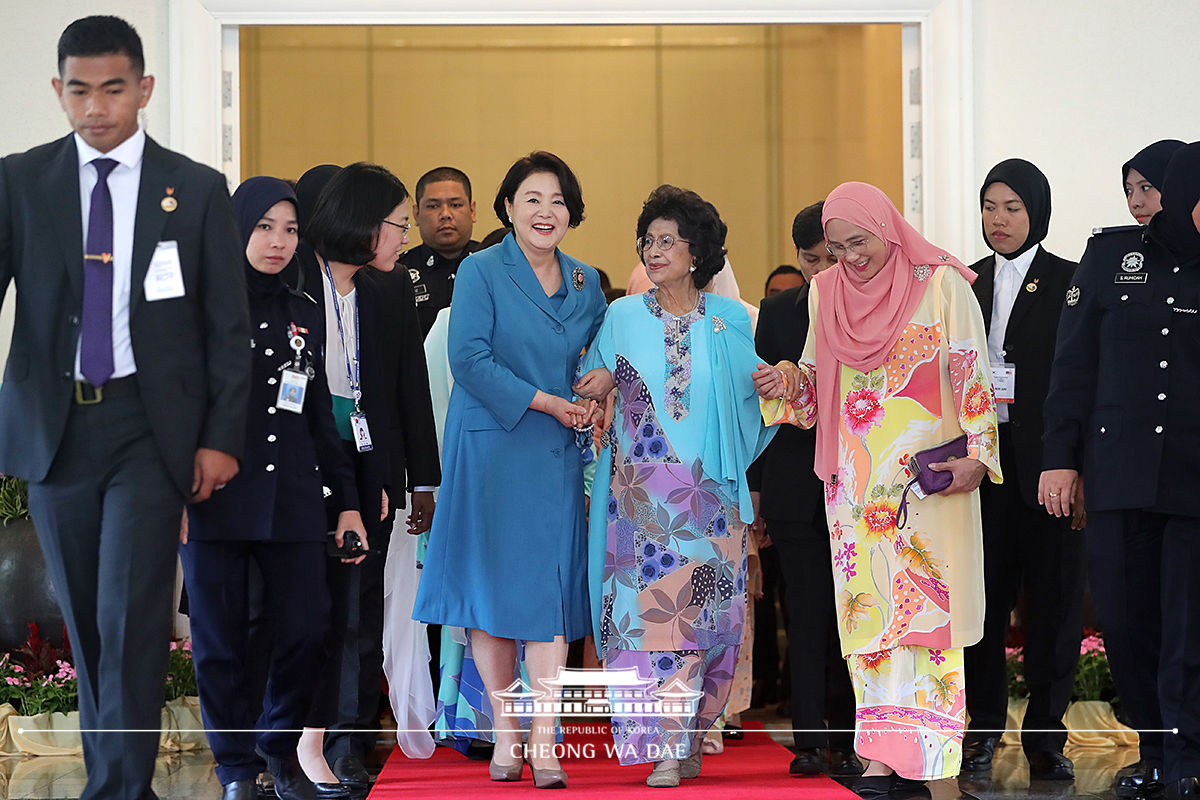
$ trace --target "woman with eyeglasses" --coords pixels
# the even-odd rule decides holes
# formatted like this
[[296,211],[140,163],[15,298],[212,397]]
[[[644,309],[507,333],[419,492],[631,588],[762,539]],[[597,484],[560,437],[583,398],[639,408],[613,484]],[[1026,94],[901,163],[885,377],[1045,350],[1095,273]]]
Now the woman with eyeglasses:
[[[599,328],[606,309],[597,271],[558,249],[567,231],[583,222],[584,205],[578,180],[567,164],[554,154],[538,150],[514,163],[501,183],[493,207],[500,221],[513,227],[501,243],[467,257],[457,274],[448,332],[448,357],[454,380],[445,427],[444,476],[413,615],[418,621],[468,628],[475,662],[491,698],[512,685],[518,649],[523,644],[529,687],[536,692],[565,665],[568,642],[589,635],[582,468],[574,430],[592,422],[595,403],[573,403],[571,385],[582,351]],[[495,781],[520,781],[524,759],[529,761],[535,787],[564,788],[568,782],[555,754],[555,713],[535,713],[527,747],[523,751],[517,717],[495,714],[495,747],[488,775]]]
[[652,787],[671,787],[700,774],[702,741],[728,702],[746,619],[747,526],[755,517],[744,473],[773,436],[763,425],[751,373],[757,363],[749,317],[739,301],[701,291],[724,265],[726,228],[715,207],[691,191],[664,184],[650,194],[637,221],[637,250],[653,286],[643,294],[616,299],[587,355],[579,394],[602,401],[616,385],[614,419],[603,440],[593,485],[589,532],[592,602],[597,650],[608,673],[646,693],[651,708],[631,711],[615,708],[611,727],[620,764],[654,764],[645,782]]
[[[815,472],[825,482],[840,639],[856,694],[856,753],[870,764],[852,787],[863,797],[884,795],[909,783],[954,777],[960,771],[965,715],[963,648],[981,639],[984,607],[981,515],[977,488],[985,475],[1000,483],[996,420],[983,320],[970,286],[976,274],[911,228],[881,189],[854,181],[837,187],[824,202],[822,221],[828,245],[839,264],[817,275],[809,294],[810,327],[801,363],[761,367],[754,375],[768,421],[816,428]],[[947,485],[929,494],[918,500],[908,486],[920,471],[910,459],[937,447],[930,473],[948,473]]]
[[319,303],[322,329],[313,332],[324,349],[326,374],[332,398],[332,412],[343,448],[352,460],[367,537],[359,551],[331,552],[327,578],[332,604],[327,664],[298,746],[299,762],[321,797],[335,796],[341,790],[364,791],[370,781],[362,762],[374,746],[374,736],[354,732],[371,726],[379,703],[382,629],[372,629],[366,571],[376,569],[386,554],[380,522],[387,514],[392,481],[400,481],[402,493],[404,476],[389,476],[387,405],[397,400],[386,395],[383,360],[384,309],[377,286],[366,276],[366,266],[390,272],[407,238],[411,205],[406,187],[392,172],[377,164],[355,163],[336,171],[324,186],[304,227],[307,244],[301,259],[309,294]]

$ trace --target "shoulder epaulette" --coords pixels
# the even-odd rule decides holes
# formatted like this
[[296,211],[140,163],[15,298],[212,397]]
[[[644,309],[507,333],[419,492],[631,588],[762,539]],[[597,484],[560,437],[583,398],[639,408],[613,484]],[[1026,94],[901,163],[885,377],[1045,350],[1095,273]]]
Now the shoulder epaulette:
[[1143,231],[1146,226],[1134,224],[1134,225],[1109,226],[1105,227],[1094,227],[1092,230],[1092,236],[1122,232],[1137,231]]

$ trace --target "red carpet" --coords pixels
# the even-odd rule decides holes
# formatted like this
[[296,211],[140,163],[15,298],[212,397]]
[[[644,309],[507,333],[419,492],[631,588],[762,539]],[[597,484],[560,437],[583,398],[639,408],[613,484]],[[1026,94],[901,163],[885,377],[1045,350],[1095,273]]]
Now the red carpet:
[[[746,737],[740,741],[726,741],[724,754],[704,756],[701,778],[683,781],[678,792],[694,796],[732,798],[736,800],[775,799],[782,795],[807,800],[850,800],[857,796],[826,776],[792,777],[787,772],[792,753],[772,740],[759,723],[748,723]],[[397,747],[389,758],[369,796],[369,800],[391,800],[395,798],[497,798],[537,797],[547,800],[547,793],[533,788],[528,766],[520,783],[490,782],[486,762],[470,761],[451,748],[439,747],[430,759],[408,759]],[[561,797],[627,797],[662,793],[644,786],[650,765],[621,766],[604,749],[613,742],[607,723],[569,723],[566,736],[567,756],[561,760],[569,776],[569,787]]]

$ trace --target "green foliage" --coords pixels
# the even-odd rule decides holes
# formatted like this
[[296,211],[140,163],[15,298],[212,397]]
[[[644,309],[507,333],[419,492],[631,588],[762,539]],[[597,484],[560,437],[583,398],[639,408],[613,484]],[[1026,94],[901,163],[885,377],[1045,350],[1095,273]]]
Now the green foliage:
[[181,642],[172,642],[168,660],[167,674],[165,688],[165,700],[170,701],[185,696],[198,696],[195,671],[190,641],[185,640]]
[[28,498],[27,484],[24,480],[15,476],[3,475],[0,479],[0,519],[6,524],[11,521],[29,519]]

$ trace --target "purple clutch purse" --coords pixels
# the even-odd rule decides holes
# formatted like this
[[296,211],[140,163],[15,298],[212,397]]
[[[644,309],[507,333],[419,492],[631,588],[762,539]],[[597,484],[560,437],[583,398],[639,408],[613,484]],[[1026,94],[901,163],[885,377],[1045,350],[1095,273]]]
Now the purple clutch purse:
[[951,461],[967,457],[967,435],[960,436],[931,448],[920,451],[909,458],[908,469],[914,477],[906,487],[897,511],[896,528],[902,528],[907,520],[907,495],[914,483],[919,485],[921,494],[925,496],[938,493],[949,487],[953,481],[953,474],[947,471],[940,472],[929,469],[931,464]]

